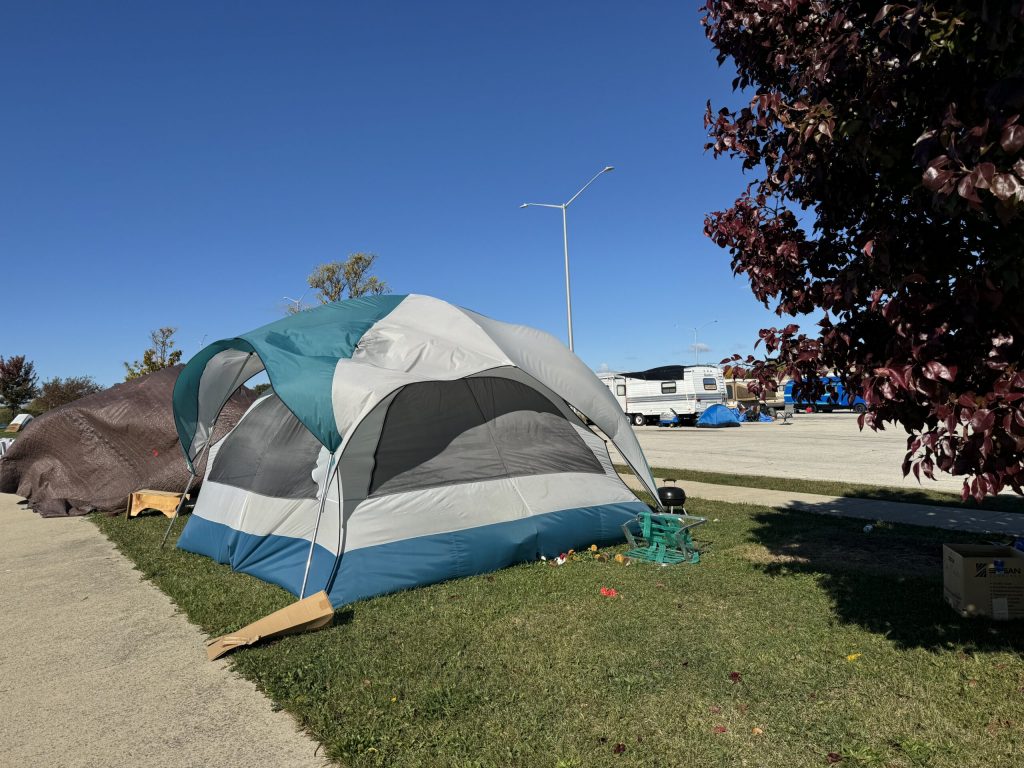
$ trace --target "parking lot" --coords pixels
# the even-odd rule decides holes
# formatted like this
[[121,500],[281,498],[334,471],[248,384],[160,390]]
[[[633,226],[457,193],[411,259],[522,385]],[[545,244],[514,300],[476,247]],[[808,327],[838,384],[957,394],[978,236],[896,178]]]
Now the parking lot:
[[[917,479],[902,477],[901,464],[906,448],[906,433],[899,427],[881,432],[859,431],[854,413],[832,413],[828,414],[798,414],[788,423],[744,423],[740,428],[672,428],[644,427],[634,428],[651,466],[815,480],[834,480],[878,485],[918,487]],[[927,489],[960,493],[962,479],[938,475],[936,482],[922,478],[922,486]],[[613,448],[613,459],[621,460]]]

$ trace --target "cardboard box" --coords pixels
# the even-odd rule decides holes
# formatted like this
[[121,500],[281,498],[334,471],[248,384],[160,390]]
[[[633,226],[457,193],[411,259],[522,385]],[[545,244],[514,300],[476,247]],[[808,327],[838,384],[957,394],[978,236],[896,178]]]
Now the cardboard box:
[[961,616],[986,616],[999,620],[1024,618],[1024,552],[1004,546],[947,544],[943,548],[944,598]]

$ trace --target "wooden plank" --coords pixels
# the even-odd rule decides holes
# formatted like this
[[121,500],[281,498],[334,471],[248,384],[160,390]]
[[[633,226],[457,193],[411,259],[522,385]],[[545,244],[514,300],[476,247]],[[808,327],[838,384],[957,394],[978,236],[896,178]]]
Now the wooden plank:
[[160,512],[169,518],[173,517],[176,509],[182,498],[182,494],[148,489],[142,489],[131,494],[126,517],[138,516],[141,512],[147,509],[152,509]]

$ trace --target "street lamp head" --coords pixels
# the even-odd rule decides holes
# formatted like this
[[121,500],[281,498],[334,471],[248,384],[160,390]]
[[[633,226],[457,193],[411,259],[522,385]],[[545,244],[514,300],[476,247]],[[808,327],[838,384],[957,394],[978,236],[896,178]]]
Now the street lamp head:
[[606,166],[602,171],[602,173],[609,172],[614,170],[614,166]]
[[529,207],[529,205],[528,203],[524,203],[519,206],[521,209]]

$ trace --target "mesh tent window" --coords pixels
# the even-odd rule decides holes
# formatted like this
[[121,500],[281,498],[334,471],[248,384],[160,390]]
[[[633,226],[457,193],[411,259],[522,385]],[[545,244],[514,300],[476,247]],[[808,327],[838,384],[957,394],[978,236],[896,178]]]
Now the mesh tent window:
[[290,411],[275,394],[256,403],[219,448],[209,475],[209,480],[259,494],[281,498],[317,498],[318,487],[311,477],[323,445]]
[[603,467],[566,418],[547,398],[531,387],[517,381],[494,377],[476,377],[462,380],[421,382],[404,387],[390,404],[377,446],[369,491],[371,495],[402,492],[429,487],[518,476],[565,472],[584,472],[603,474]]
[[[566,472],[605,474],[602,464],[563,413],[543,394],[519,381],[495,377],[476,377],[462,380],[421,382],[403,387],[388,403],[379,436],[375,442],[367,495],[378,496],[446,485],[522,476]],[[209,476],[209,480],[266,496],[281,498],[317,498],[318,488],[312,477],[322,446],[274,394],[258,402],[217,450]]]

